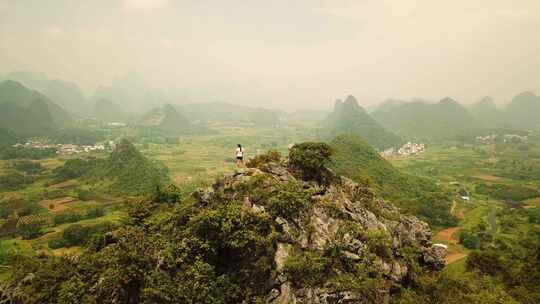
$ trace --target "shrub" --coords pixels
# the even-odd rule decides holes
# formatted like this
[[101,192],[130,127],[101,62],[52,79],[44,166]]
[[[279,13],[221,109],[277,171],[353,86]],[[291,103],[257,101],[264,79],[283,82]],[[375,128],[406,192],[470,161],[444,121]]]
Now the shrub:
[[465,247],[469,249],[475,249],[479,247],[480,241],[476,234],[473,233],[469,231],[463,230],[459,235],[459,242]]
[[289,281],[292,282],[295,287],[299,288],[311,286],[315,286],[322,283],[329,275],[331,270],[329,259],[321,254],[313,252],[309,252],[297,251],[287,258],[282,271]]
[[86,215],[86,219],[91,219],[100,217],[104,216],[105,213],[103,208],[99,207],[95,207],[97,208],[93,208],[87,211]]
[[24,239],[28,240],[37,238],[44,234],[41,232],[42,225],[40,222],[36,221],[28,223],[21,223],[17,225],[17,228],[19,233],[22,237]]
[[385,258],[391,258],[393,254],[392,253],[392,246],[390,238],[388,234],[383,231],[377,230],[368,230],[364,233],[363,238],[367,243],[370,252],[374,253],[378,256]]
[[281,154],[276,150],[270,150],[266,152],[268,153],[257,155],[246,163],[246,166],[250,168],[261,168],[262,166],[271,162],[280,162],[281,158]]
[[84,243],[90,231],[91,230],[87,227],[83,226],[79,224],[73,224],[68,227],[63,231],[62,238],[65,240],[66,244],[72,245],[78,245]]
[[110,223],[106,222],[90,226],[83,226],[79,224],[73,224],[68,227],[62,232],[62,236],[58,238],[51,240],[48,244],[51,249],[55,249],[64,247],[77,246],[83,245],[92,239],[93,235],[102,234],[109,231],[115,227]]
[[539,191],[533,188],[524,186],[517,185],[495,184],[488,185],[486,184],[479,184],[476,188],[476,192],[480,194],[489,195],[502,200],[515,201],[521,201],[527,199],[536,197],[540,195]]
[[491,250],[485,251],[475,251],[471,252],[467,258],[466,262],[466,266],[467,270],[477,270],[485,274],[491,275],[495,275],[503,269],[502,263],[499,255],[495,252]]
[[155,191],[152,193],[151,200],[152,201],[156,203],[162,203],[173,204],[179,202],[182,196],[182,190],[173,184],[171,184],[165,187],[160,187],[159,185],[155,187]]
[[23,161],[19,161],[14,164],[14,168],[19,171],[23,172],[27,174],[35,174],[40,173],[43,169],[43,168],[40,163],[25,160]]
[[56,155],[56,149],[52,148],[39,149],[39,148],[10,147],[9,147],[0,151],[0,159],[42,159],[54,156]]
[[82,218],[81,214],[73,212],[69,212],[65,213],[61,213],[54,216],[53,221],[54,225],[58,225],[66,223],[73,223],[82,220]]
[[100,161],[96,159],[89,159],[87,160],[78,158],[76,159],[70,159],[66,161],[64,165],[58,168],[54,169],[53,173],[55,174],[55,179],[58,181],[63,181],[67,180],[81,177],[96,167],[96,164]]
[[22,174],[14,172],[15,173],[9,173],[4,175],[0,175],[0,191],[9,191],[18,190],[33,182],[36,179],[29,176],[26,176]]
[[62,238],[54,238],[48,242],[48,247],[51,249],[57,249],[61,248],[66,247],[68,246],[64,239]]
[[331,164],[331,157],[333,154],[333,150],[327,143],[309,142],[295,145],[290,149],[289,156],[289,167],[293,170],[298,172],[305,180],[314,180],[321,184],[327,183],[330,175],[328,170],[326,167]]
[[45,190],[43,193],[43,197],[47,199],[54,199],[66,196],[66,194],[63,190],[59,189],[54,189],[56,190]]
[[529,218],[529,222],[535,224],[540,224],[540,207],[537,207],[529,209],[528,208],[527,213]]
[[82,201],[88,201],[96,199],[96,196],[94,192],[89,190],[83,189],[78,189],[75,191],[78,199]]
[[2,199],[0,199],[0,218],[8,218],[11,214],[16,214],[19,216],[24,216],[33,214],[37,213],[43,209],[37,202],[28,200],[22,196],[18,194],[14,194],[12,195],[7,195]]
[[298,218],[303,211],[308,207],[308,199],[301,189],[297,189],[296,185],[290,182],[287,186],[280,190],[277,194],[270,197],[267,203],[268,209],[271,214],[275,217],[281,217],[287,219],[294,219]]

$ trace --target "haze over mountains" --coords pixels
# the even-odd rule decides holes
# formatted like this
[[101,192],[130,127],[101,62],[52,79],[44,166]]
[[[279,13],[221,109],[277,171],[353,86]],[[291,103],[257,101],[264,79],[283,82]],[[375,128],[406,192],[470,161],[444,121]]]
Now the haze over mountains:
[[[294,121],[320,124],[320,137],[330,139],[341,134],[357,134],[378,149],[396,147],[408,140],[436,141],[467,137],[473,134],[486,134],[495,129],[539,129],[540,97],[531,92],[518,93],[505,107],[498,108],[492,98],[487,96],[467,107],[449,97],[436,102],[430,102],[417,99],[411,102],[397,99],[387,99],[368,113],[351,94],[343,101],[338,100],[330,114],[314,110],[298,111],[289,115],[286,111],[239,105],[226,102],[208,102],[188,103],[180,96],[146,87],[141,79],[131,77],[97,89],[92,98],[86,98],[75,83],[59,80],[52,80],[43,74],[27,72],[15,72],[6,75],[19,81],[6,80],[0,84],[0,103],[2,119],[0,126],[6,139],[14,135],[37,135],[68,126],[79,118],[94,118],[103,123],[122,122],[154,127],[162,131],[183,134],[205,131],[204,125],[213,123],[250,124],[263,127],[276,125],[284,121]],[[139,89],[130,90],[138,85]]]

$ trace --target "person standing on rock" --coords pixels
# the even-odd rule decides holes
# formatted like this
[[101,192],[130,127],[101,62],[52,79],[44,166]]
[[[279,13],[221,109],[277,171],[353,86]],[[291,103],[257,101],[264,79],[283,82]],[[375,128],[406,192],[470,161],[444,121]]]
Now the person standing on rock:
[[241,144],[238,144],[235,152],[236,160],[236,164],[238,167],[244,164],[244,153],[245,153],[244,149]]

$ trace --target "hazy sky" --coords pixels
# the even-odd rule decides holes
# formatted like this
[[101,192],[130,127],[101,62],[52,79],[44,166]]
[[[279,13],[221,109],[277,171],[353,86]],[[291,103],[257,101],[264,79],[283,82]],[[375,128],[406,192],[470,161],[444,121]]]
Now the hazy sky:
[[108,84],[117,76],[136,71],[153,86],[185,88],[208,99],[296,108],[328,108],[337,97],[352,93],[364,104],[371,104],[388,97],[407,98],[418,96],[434,99],[451,96],[465,103],[490,94],[502,103],[520,91],[531,90],[540,93],[540,0],[398,0],[394,1],[376,0],[313,0],[309,1],[283,0],[172,1],[166,0],[0,0],[0,73],[23,69],[42,71],[54,77],[75,81],[88,91],[101,84]]

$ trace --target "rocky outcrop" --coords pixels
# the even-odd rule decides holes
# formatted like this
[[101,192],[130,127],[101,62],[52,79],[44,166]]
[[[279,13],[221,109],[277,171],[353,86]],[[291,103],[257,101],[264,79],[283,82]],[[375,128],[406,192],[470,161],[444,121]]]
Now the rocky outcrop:
[[[271,278],[266,303],[385,303],[389,301],[391,291],[390,286],[397,284],[405,284],[419,269],[424,272],[441,270],[444,265],[445,249],[432,245],[430,226],[414,217],[401,214],[397,208],[374,195],[370,189],[361,186],[347,178],[335,176],[329,185],[320,185],[312,181],[302,180],[289,171],[284,163],[269,163],[259,168],[240,169],[218,181],[211,188],[195,193],[194,197],[203,205],[214,200],[242,202],[245,212],[267,213],[271,215],[279,233],[273,258],[275,275]],[[323,256],[329,252],[332,247],[336,253],[332,258],[347,266],[332,266],[327,278],[310,284],[301,284],[288,275],[287,264],[290,258],[300,252],[319,253]],[[289,216],[275,212],[271,200],[284,191],[291,192],[291,187],[305,198],[306,206],[298,213]],[[358,281],[366,280],[373,276],[378,277],[381,283],[371,291],[369,298],[361,290],[336,283],[337,278],[349,273],[358,277]],[[362,271],[348,269],[359,269],[363,267],[369,268],[364,277]]]

